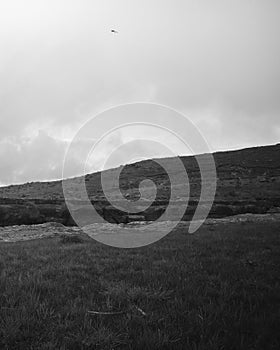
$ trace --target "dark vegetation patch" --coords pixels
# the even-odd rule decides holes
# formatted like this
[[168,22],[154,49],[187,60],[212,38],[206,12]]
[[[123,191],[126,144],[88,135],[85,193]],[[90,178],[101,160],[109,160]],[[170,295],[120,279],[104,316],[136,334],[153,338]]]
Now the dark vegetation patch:
[[60,242],[63,244],[71,244],[84,243],[84,239],[79,235],[70,234],[72,235],[63,234],[65,235],[61,235]]
[[[212,350],[223,349],[280,349],[279,324],[280,320],[280,248],[279,227],[278,223],[244,223],[224,225],[204,226],[196,235],[187,235],[182,227],[159,242],[148,247],[136,249],[119,249],[105,246],[83,236],[83,244],[61,244],[61,237],[26,242],[0,243],[0,349],[74,349],[194,349]],[[88,310],[103,312],[128,311],[114,315],[89,315]],[[146,315],[141,314],[136,308],[140,308]]]

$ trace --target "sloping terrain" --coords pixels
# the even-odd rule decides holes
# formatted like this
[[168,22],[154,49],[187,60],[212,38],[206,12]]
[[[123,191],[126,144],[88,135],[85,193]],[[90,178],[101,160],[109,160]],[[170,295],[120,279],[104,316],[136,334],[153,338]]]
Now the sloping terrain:
[[[280,144],[276,145],[250,148],[235,151],[219,152],[213,154],[215,160],[218,180],[215,201],[210,214],[213,217],[220,217],[245,213],[264,213],[277,211],[280,206]],[[0,225],[27,224],[37,224],[50,221],[54,221],[69,225],[75,224],[71,218],[65,205],[64,200],[61,181],[54,181],[50,182],[34,182],[21,185],[13,185],[0,188]],[[135,200],[139,198],[139,183],[145,179],[150,179],[157,185],[157,194],[156,199],[150,208],[137,217],[138,220],[153,220],[158,218],[164,211],[168,203],[170,194],[170,181],[163,168],[153,160],[147,160],[127,165],[122,168],[120,179],[120,188],[124,197],[130,200]],[[117,223],[133,221],[133,215],[129,215],[116,209],[105,200],[101,185],[101,172],[86,175],[86,185],[89,196],[100,215],[108,221]],[[198,202],[200,194],[200,173],[195,157],[190,156],[181,158],[190,180],[190,202],[185,214],[184,219],[188,220],[192,217]],[[176,187],[177,201],[172,204],[175,210],[181,199],[181,189],[185,184],[181,173],[174,168],[177,183]],[[120,198],[116,186],[112,184],[110,191],[116,203]],[[74,192],[77,185],[84,179],[80,177],[69,180]],[[147,186],[144,190],[144,197],[149,198],[151,190]],[[174,158],[166,158],[162,160],[170,165],[174,162]],[[117,172],[116,168],[105,171],[110,173]],[[78,201],[80,193],[75,193]]]

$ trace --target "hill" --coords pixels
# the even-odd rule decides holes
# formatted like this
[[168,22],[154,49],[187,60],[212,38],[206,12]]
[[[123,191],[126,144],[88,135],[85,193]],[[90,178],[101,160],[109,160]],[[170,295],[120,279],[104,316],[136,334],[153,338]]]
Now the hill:
[[[214,204],[210,213],[213,218],[245,213],[265,213],[278,210],[280,206],[280,144],[275,145],[249,148],[234,151],[218,152],[213,154],[217,171],[217,189]],[[27,224],[39,223],[54,221],[69,225],[75,224],[71,218],[65,204],[61,181],[52,181],[48,182],[33,182],[20,185],[13,185],[0,188],[0,225]],[[162,167],[155,160],[151,159],[123,166],[121,169],[120,188],[124,197],[133,201],[139,198],[139,183],[146,178],[152,180],[157,187],[157,196],[152,206],[137,216],[137,220],[154,220],[161,216],[169,202],[170,192],[170,182],[168,176]],[[101,184],[101,172],[90,174],[85,177],[88,195],[96,209],[107,221],[119,223],[134,220],[133,216],[116,209],[105,199]],[[190,201],[183,220],[191,219],[199,199],[201,187],[201,179],[198,165],[194,156],[180,157],[190,178]],[[181,189],[185,184],[182,179],[181,173],[174,168],[176,175],[176,194],[177,202],[172,203],[175,211],[181,200]],[[118,184],[112,184],[110,191],[116,203],[121,199],[117,190]],[[74,192],[78,184],[83,181],[82,177],[69,179]],[[149,199],[152,189],[147,185],[143,192],[144,197]],[[171,165],[175,158],[165,158],[160,160],[165,164]],[[120,169],[109,169],[105,173],[112,174]],[[76,199],[79,200],[79,193],[77,193]]]

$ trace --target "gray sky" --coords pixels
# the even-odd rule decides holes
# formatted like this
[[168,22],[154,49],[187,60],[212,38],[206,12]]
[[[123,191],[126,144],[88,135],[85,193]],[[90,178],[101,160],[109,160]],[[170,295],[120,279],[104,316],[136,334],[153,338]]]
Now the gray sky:
[[[80,126],[96,113],[119,104],[137,101],[148,101],[167,105],[187,115],[200,130],[213,150],[231,149],[257,145],[278,143],[280,139],[280,40],[280,0],[99,0],[0,0],[0,159],[1,165],[0,184],[6,184],[60,178],[63,159],[67,145]],[[99,151],[99,159],[92,169],[97,170],[102,159],[118,137],[120,143],[125,142],[127,134],[121,133],[112,136]],[[174,146],[172,138],[151,132],[151,137],[162,139]],[[73,175],[75,175],[75,162],[80,161],[78,156],[73,163]],[[114,27],[120,34],[114,35],[110,31]],[[179,154],[185,151],[176,145]],[[82,151],[83,144],[77,147]]]

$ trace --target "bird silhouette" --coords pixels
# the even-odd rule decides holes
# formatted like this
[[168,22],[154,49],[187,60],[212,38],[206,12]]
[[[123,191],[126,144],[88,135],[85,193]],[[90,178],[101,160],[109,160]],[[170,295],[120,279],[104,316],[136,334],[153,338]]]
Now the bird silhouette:
[[111,29],[111,32],[115,34],[119,34],[117,33],[119,32],[113,29]]

